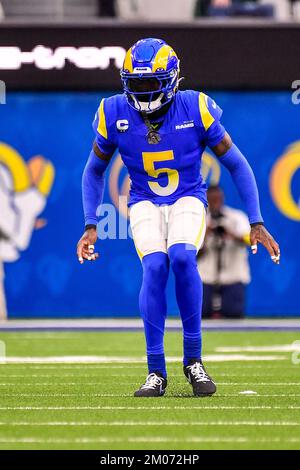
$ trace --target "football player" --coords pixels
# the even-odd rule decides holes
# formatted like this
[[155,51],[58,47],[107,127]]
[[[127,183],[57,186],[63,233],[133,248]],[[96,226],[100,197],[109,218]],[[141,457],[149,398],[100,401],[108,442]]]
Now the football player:
[[201,331],[202,283],[197,270],[196,256],[203,243],[206,228],[205,221],[207,203],[206,188],[200,173],[201,159],[204,150],[207,145],[229,171],[247,210],[251,229],[250,235],[252,252],[256,254],[258,241],[264,245],[275,263],[279,263],[279,245],[265,228],[260,210],[258,191],[254,175],[246,159],[233,142],[220,122],[222,111],[216,102],[202,92],[191,90],[179,91],[179,61],[175,52],[163,39],[147,38],[137,42],[127,52],[121,74],[124,93],[115,95],[101,101],[93,125],[95,136],[94,144],[84,171],[82,188],[85,219],[85,231],[78,244],[77,254],[80,262],[97,259],[94,247],[97,237],[96,227],[97,223],[96,210],[102,200],[105,170],[114,152],[118,148],[131,180],[129,207],[131,226],[136,249],[143,265],[143,278],[139,301],[146,339],[148,367],[148,375],[145,382],[134,394],[138,397],[154,397],[164,395],[167,384],[167,376],[164,351],[164,334],[167,309],[165,291],[170,265],[174,273],[176,285],[176,295],[183,326],[183,371],[192,386],[194,396],[208,396],[215,393],[216,385],[206,371],[201,358]]

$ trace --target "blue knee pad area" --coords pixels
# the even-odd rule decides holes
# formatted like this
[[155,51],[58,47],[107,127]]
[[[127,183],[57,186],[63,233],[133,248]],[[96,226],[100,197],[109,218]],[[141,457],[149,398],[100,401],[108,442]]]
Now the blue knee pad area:
[[149,373],[154,372],[159,372],[166,377],[166,370],[164,352],[164,341],[165,321],[167,312],[166,287],[169,274],[169,265],[171,265],[175,278],[176,297],[183,325],[183,336],[184,362],[186,366],[191,359],[199,359],[201,355],[201,315],[203,288],[201,279],[198,272],[196,260],[196,248],[191,245],[177,244],[170,247],[168,255],[162,252],[158,252],[147,255],[142,259],[143,271],[143,280],[140,295],[140,310],[144,325],[146,341]]

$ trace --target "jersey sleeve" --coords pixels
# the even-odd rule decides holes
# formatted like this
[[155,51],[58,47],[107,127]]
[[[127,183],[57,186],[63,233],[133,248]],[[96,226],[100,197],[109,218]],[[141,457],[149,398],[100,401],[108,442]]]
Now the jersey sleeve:
[[114,134],[110,125],[109,124],[111,116],[109,112],[107,100],[102,99],[99,107],[95,115],[94,121],[92,126],[96,136],[95,140],[99,149],[105,154],[109,155],[113,154],[117,147]]
[[199,95],[199,107],[200,117],[204,135],[204,140],[207,146],[212,147],[216,146],[223,138],[225,134],[225,130],[223,126],[220,121],[223,112],[221,108],[217,105],[215,101],[204,93],[200,92]]

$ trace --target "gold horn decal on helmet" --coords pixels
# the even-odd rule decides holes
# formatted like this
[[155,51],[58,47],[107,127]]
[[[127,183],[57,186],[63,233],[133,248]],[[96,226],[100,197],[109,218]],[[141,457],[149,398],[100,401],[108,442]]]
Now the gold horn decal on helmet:
[[152,68],[152,72],[156,72],[157,69],[161,69],[166,70],[168,61],[169,58],[173,56],[177,57],[177,56],[174,50],[169,46],[167,45],[163,45],[158,51],[155,57]]
[[127,52],[125,56],[124,65],[123,64],[123,69],[131,73],[133,73],[132,55],[132,48],[130,48]]

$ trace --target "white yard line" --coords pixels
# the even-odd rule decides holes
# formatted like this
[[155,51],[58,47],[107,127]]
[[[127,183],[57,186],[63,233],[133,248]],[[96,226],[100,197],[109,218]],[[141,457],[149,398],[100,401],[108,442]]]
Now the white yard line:
[[218,347],[214,350],[218,353],[229,353],[252,352],[289,352],[300,351],[300,341],[296,341],[290,344],[278,345],[270,345],[254,346],[250,346]]
[[[11,356],[0,358],[0,364],[22,364],[20,363],[33,364],[37,363],[46,364],[51,364],[55,363],[62,364],[71,363],[69,364],[106,363],[110,364],[113,363],[124,363],[128,364],[137,363],[146,363],[146,358],[144,357],[105,356],[82,356],[49,356],[41,357]],[[212,354],[203,356],[204,362],[219,362],[244,361],[275,361],[288,359],[286,356],[270,355],[259,355],[255,356],[244,354]],[[166,358],[167,363],[182,362],[182,357],[172,356]]]
[[[80,393],[46,393],[40,392],[42,393],[1,393],[1,397],[57,397],[63,397],[61,398],[70,397],[78,397],[76,398],[85,397],[114,397],[118,398],[123,397],[128,397],[133,398],[132,393],[128,393],[124,394],[120,393]],[[298,394],[271,394],[260,393],[252,396],[256,398],[275,397],[281,398],[294,397],[300,397],[300,393]],[[240,395],[239,392],[230,394],[222,393],[218,393],[215,398],[232,397],[237,397],[241,398],[243,397],[249,398],[249,395]],[[172,398],[176,397],[185,396],[184,393],[179,393],[174,396],[170,395],[166,395],[166,398]]]
[[63,397],[61,398],[70,397],[78,397],[76,398],[85,397],[119,397],[117,398],[124,397],[132,397],[134,396],[130,393],[125,394],[119,393],[120,394],[106,393],[107,394],[103,393],[104,394],[98,393],[45,393],[41,392],[43,393],[1,393],[1,397],[41,397],[39,398],[46,397]]
[[30,437],[16,438],[4,438],[0,437],[0,443],[5,444],[83,444],[88,443],[86,444],[93,443],[113,443],[124,442],[124,439],[120,438],[101,438],[103,437],[95,438],[76,438],[72,439],[58,438],[34,438]]
[[59,356],[31,357],[21,356],[17,357],[9,356],[0,359],[0,363],[12,364],[17,363],[43,363],[47,364],[60,363],[64,364],[67,363],[73,364],[73,363],[77,364],[84,363],[82,364],[91,363],[144,363],[146,358],[140,357],[111,356],[83,356],[77,355],[79,356]]
[[[48,378],[61,380],[67,377],[76,379],[87,378],[95,378],[103,380],[109,380],[113,377],[139,378],[140,376],[138,372],[133,374],[125,373],[120,373],[116,374],[112,373],[109,373],[105,375],[101,375],[93,372],[92,368],[90,374],[72,373],[53,373],[45,374],[41,373],[35,374],[30,373],[24,374],[11,374],[8,372],[5,374],[0,374],[0,379],[35,378]],[[245,377],[249,378],[249,374],[242,374],[226,373],[218,372],[218,377],[227,377],[232,379],[237,377],[241,378]],[[251,378],[259,378],[274,377],[274,374],[269,374],[263,373],[261,374],[251,374]],[[184,374],[175,374],[171,373],[172,379],[177,378],[182,378]],[[58,368],[53,368],[58,372]],[[50,368],[46,366],[46,369]],[[43,367],[40,368],[43,369]]]
[[[19,363],[17,364],[8,364],[0,363],[0,369],[2,366],[6,370],[43,370],[54,370],[59,371],[66,370],[70,371],[77,370],[83,370],[83,365],[78,365],[74,364],[70,365],[65,365],[57,363],[55,366],[47,364],[38,365],[24,364]],[[138,365],[133,364],[129,363],[125,365],[105,364],[96,364],[88,363],[84,365],[84,369],[87,370],[120,369],[133,370],[135,369],[140,370],[144,370],[145,366],[145,363]],[[278,365],[274,365],[269,362],[266,369],[266,365],[255,364],[255,370],[262,370],[264,371],[272,369],[278,369]],[[253,370],[253,364],[248,364],[244,363],[243,365],[237,364],[234,365],[234,370],[242,369],[243,371],[249,369]],[[284,364],[284,371],[289,370],[298,371],[298,365],[294,365]],[[222,369],[220,370],[224,369],[223,365],[218,363],[213,364],[214,370]],[[169,369],[172,370],[176,365],[171,363],[169,365]],[[226,375],[231,376],[231,373]],[[245,375],[249,377],[249,374]]]
[[[7,379],[24,378],[28,379],[29,378],[48,378],[61,380],[67,377],[70,378],[75,378],[79,379],[84,378],[89,378],[95,377],[101,379],[101,381],[105,379],[111,380],[111,377],[138,377],[138,374],[108,374],[104,377],[99,375],[93,374],[65,374],[67,373],[59,374],[33,374],[29,373],[25,374],[12,374],[6,373],[8,374],[0,374],[0,379]],[[19,382],[15,382],[16,385]]]
[[87,363],[83,365],[78,365],[74,364],[68,366],[57,363],[55,366],[46,364],[41,365],[19,364],[21,363],[15,364],[4,364],[0,362],[0,367],[5,365],[7,366],[11,366],[15,369],[28,370],[28,369],[33,370],[54,370],[58,371],[65,370],[79,370],[83,371],[83,366],[85,370],[97,370],[110,369],[108,370],[117,369],[136,369],[140,370],[145,368],[146,363],[144,363],[137,365],[130,363],[125,364],[127,365],[118,365],[110,364],[108,365],[104,364],[98,365],[100,364]]
[[272,438],[268,439],[268,438],[255,439],[240,437],[235,438],[217,437],[198,437],[182,438],[184,439],[178,438],[168,438],[163,437],[151,438],[150,439],[142,437],[141,438],[137,437],[132,439],[132,442],[149,442],[147,441],[156,442],[175,442],[179,443],[182,442],[205,443],[222,443],[220,442],[229,443],[249,443],[253,442],[258,443],[276,443],[274,442],[280,443],[284,442],[289,443],[296,443],[300,442],[300,438],[289,438],[285,439],[277,438]]
[[300,422],[290,421],[209,421],[211,422],[203,421],[138,421],[140,422],[134,421],[56,421],[36,422],[16,421],[14,422],[0,422],[0,427],[19,427],[17,426],[26,427],[82,427],[92,426],[99,427],[103,426],[107,427],[116,426],[120,427],[135,426],[141,426],[145,427],[152,426],[227,426],[273,426],[298,427],[300,426]]
[[[19,387],[26,386],[32,387],[35,386],[81,386],[96,386],[100,387],[102,386],[107,387],[107,383],[102,383],[102,377],[101,381],[91,382],[85,382],[79,380],[75,382],[18,382],[20,383],[12,382],[4,382],[0,383],[0,387],[3,386],[14,386],[18,385]],[[283,382],[217,382],[217,385],[222,386],[243,386],[247,385],[266,386],[283,386]],[[123,382],[118,381],[115,385],[136,385],[139,381],[137,377],[137,380],[132,382],[127,381]],[[300,382],[288,382],[288,386],[300,386]],[[28,378],[28,376],[25,377]]]
[[[33,382],[35,381],[27,383],[21,382],[15,383],[17,382],[12,382],[0,383],[0,387],[3,386],[14,386],[18,385],[18,387],[22,387],[24,386],[28,387],[41,386],[48,386],[46,387],[53,386],[57,387],[72,386],[77,386],[81,387],[86,386],[92,386],[103,387],[107,388],[108,383],[102,383],[101,380],[103,379],[99,379],[99,381],[95,382],[86,382],[82,381],[72,382]],[[137,380],[133,382],[126,381],[122,382],[118,381],[115,385],[115,386],[122,385],[138,385],[136,384],[140,382]],[[112,384],[109,385],[112,386]]]
[[180,443],[184,442],[189,443],[191,442],[196,443],[270,443],[300,443],[300,438],[267,438],[255,439],[241,437],[229,438],[220,436],[208,437],[199,437],[177,438],[158,436],[152,437],[148,437],[110,438],[98,437],[96,438],[82,437],[70,439],[64,438],[35,438],[31,437],[13,438],[0,438],[0,443],[5,444],[79,444],[124,443],[146,443],[150,442],[159,443]]
[[286,406],[238,406],[202,406],[203,405],[195,406],[104,406],[98,405],[100,406],[0,406],[0,411],[89,411],[93,411],[100,410],[98,411],[129,410],[184,410],[233,410],[299,410],[300,406],[292,406],[294,405]]
[[[43,332],[36,332],[28,333],[23,330],[17,333],[13,332],[9,332],[9,340],[17,341],[19,342],[25,340],[38,340],[63,341],[67,340],[76,341],[78,340],[78,336],[81,335],[81,331],[71,331],[67,332],[59,331],[55,331],[51,332],[46,330]],[[99,332],[95,331],[91,333],[97,334]],[[0,325],[1,328],[1,322]],[[0,334],[1,337],[1,334],[3,331]],[[87,333],[89,332],[84,332]]]
[[[251,385],[270,386],[283,386],[283,382],[217,382],[218,385],[232,385],[236,386],[243,385]],[[299,386],[300,384],[300,382],[289,382],[285,384],[290,386]]]

